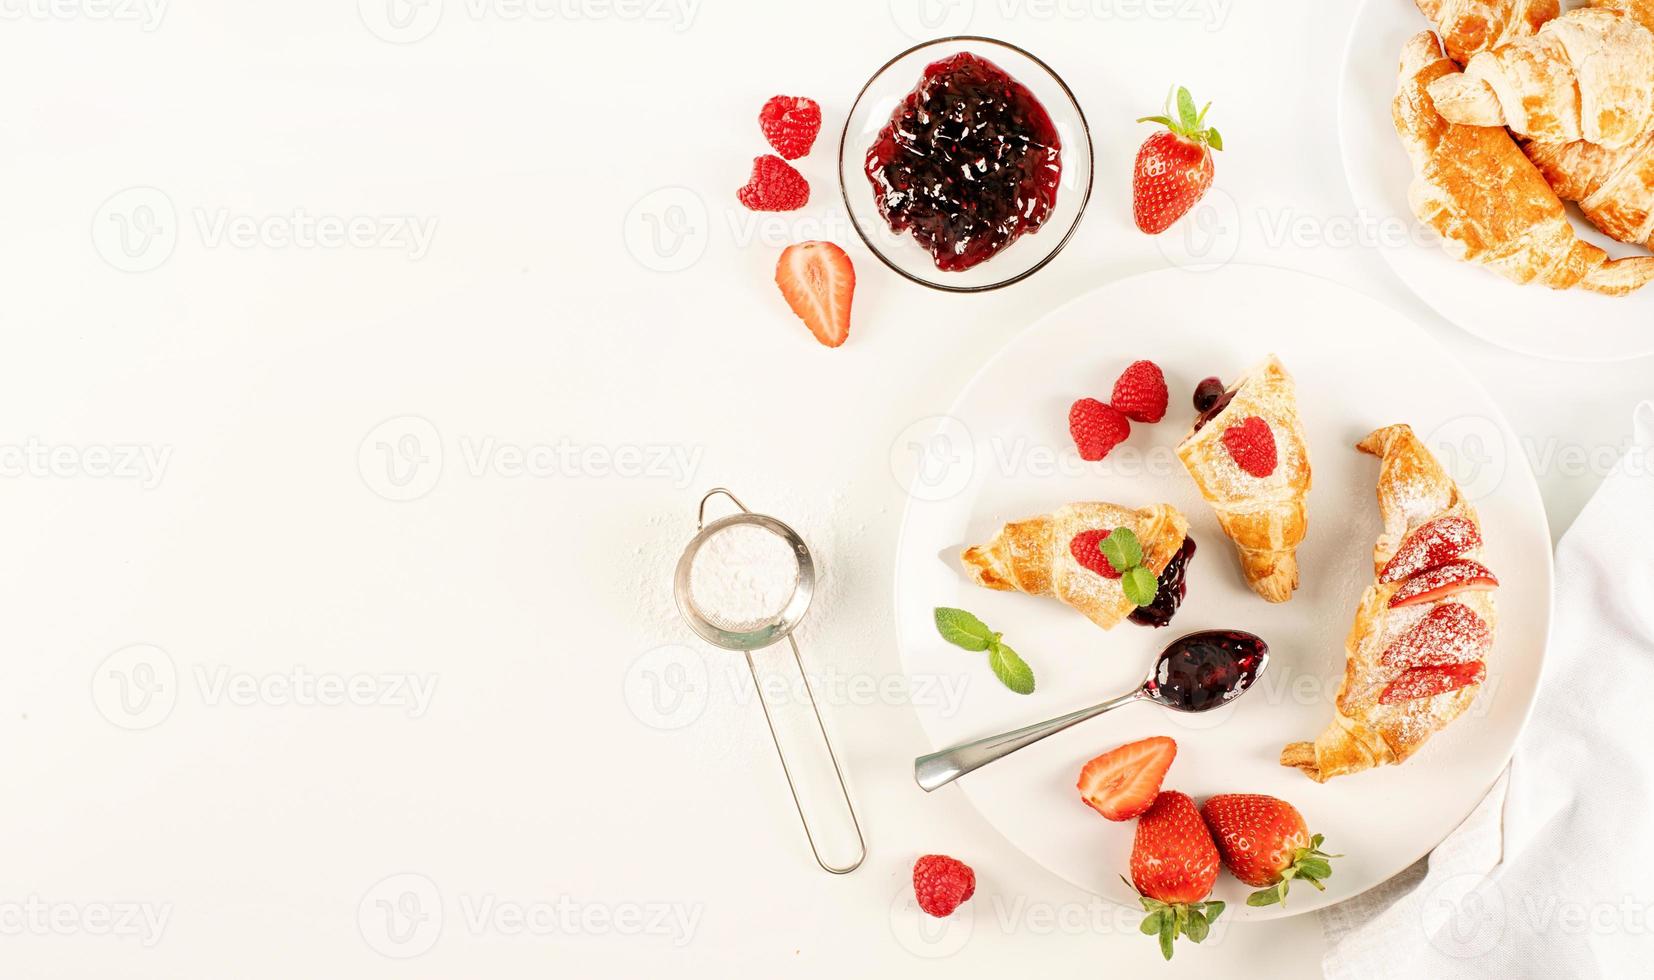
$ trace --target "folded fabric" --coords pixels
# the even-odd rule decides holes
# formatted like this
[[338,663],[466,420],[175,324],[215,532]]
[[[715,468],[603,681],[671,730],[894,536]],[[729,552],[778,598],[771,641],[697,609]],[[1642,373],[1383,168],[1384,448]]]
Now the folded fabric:
[[1328,950],[1322,967],[1328,978],[1654,977],[1654,779],[1654,551],[1654,404],[1646,402],[1636,410],[1633,445],[1557,547],[1555,620],[1540,692],[1508,771],[1476,811],[1427,858],[1377,889],[1320,913]]

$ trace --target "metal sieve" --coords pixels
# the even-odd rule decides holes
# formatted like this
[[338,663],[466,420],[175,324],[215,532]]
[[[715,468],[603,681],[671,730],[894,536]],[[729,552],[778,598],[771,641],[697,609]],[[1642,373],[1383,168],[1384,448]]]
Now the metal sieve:
[[[681,616],[698,636],[715,647],[743,653],[795,806],[815,860],[826,872],[845,875],[859,867],[867,855],[865,843],[836,755],[824,725],[793,632],[802,621],[812,599],[815,580],[814,562],[804,541],[789,525],[769,516],[753,513],[729,490],[717,487],[701,498],[697,519],[697,533],[686,547],[676,567],[673,584],[674,597]],[[860,855],[848,866],[831,866],[821,857],[778,735],[753,662],[752,652],[786,639],[835,775],[859,845]],[[799,568],[792,596],[768,622],[748,631],[732,631],[721,627],[695,604],[691,589],[691,572],[697,552],[715,535],[735,525],[754,525],[780,537],[791,549]],[[707,503],[718,494],[727,497],[740,511],[707,523]]]

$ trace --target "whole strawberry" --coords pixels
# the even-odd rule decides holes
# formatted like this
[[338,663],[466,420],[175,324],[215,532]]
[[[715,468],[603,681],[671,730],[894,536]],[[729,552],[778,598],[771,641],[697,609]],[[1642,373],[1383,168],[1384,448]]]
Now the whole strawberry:
[[924,855],[914,864],[913,881],[916,899],[921,909],[931,916],[940,918],[949,916],[974,893],[975,877],[971,868],[954,858],[942,855]]
[[1179,791],[1160,791],[1151,807],[1139,818],[1130,859],[1131,882],[1139,892],[1146,915],[1140,929],[1146,934],[1157,935],[1164,958],[1171,959],[1174,939],[1183,934],[1196,943],[1203,941],[1225,906],[1221,901],[1204,901],[1216,880],[1220,863],[1219,854],[1206,825],[1191,798]]
[[1211,150],[1223,150],[1222,139],[1217,129],[1204,126],[1204,119],[1210,104],[1196,113],[1193,99],[1187,89],[1179,87],[1176,91],[1177,117],[1173,117],[1170,96],[1163,115],[1140,118],[1138,122],[1154,122],[1165,126],[1168,130],[1155,133],[1144,142],[1137,155],[1133,179],[1134,217],[1139,229],[1148,234],[1160,234],[1183,216],[1202,198],[1212,184],[1214,173]]
[[1202,807],[1203,816],[1217,844],[1224,864],[1238,880],[1261,889],[1247,898],[1249,907],[1284,903],[1291,880],[1304,880],[1319,890],[1325,890],[1321,880],[1331,876],[1330,855],[1321,851],[1322,835],[1311,836],[1299,811],[1283,800],[1262,794],[1224,794],[1210,797]]

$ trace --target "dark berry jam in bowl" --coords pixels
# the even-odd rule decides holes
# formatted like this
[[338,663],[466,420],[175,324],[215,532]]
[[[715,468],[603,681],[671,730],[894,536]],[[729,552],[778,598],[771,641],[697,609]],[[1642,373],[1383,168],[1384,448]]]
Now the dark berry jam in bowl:
[[884,65],[864,87],[848,115],[839,148],[840,185],[848,215],[865,244],[884,263],[910,280],[945,291],[980,292],[1017,282],[1046,265],[1071,238],[1088,203],[1092,180],[1092,147],[1084,116],[1067,85],[1044,62],[1015,45],[983,37],[950,37],[914,46]]

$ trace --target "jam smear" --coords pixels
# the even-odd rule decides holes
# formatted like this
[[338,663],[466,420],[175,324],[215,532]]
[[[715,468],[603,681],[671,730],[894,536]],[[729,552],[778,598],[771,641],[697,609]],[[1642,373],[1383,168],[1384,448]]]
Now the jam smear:
[[1175,553],[1159,576],[1156,596],[1150,605],[1136,608],[1127,616],[1133,623],[1157,628],[1167,626],[1187,594],[1187,585],[1185,580],[1187,564],[1192,558],[1197,548],[1193,539],[1186,536],[1180,549]]
[[1235,397],[1236,391],[1224,391],[1201,412],[1195,421],[1193,431],[1197,432],[1224,411]]
[[1053,212],[1061,171],[1060,138],[1047,112],[1031,92],[998,66],[967,51],[930,64],[916,88],[905,97],[868,151],[865,167],[880,212],[894,233],[910,231],[943,271],[964,271],[992,257],[1025,233],[1037,231]]
[[1194,633],[1174,641],[1161,655],[1147,686],[1151,695],[1175,707],[1188,711],[1202,711],[1217,707],[1240,695],[1254,682],[1266,663],[1268,646],[1259,636],[1241,631],[1213,630]]

